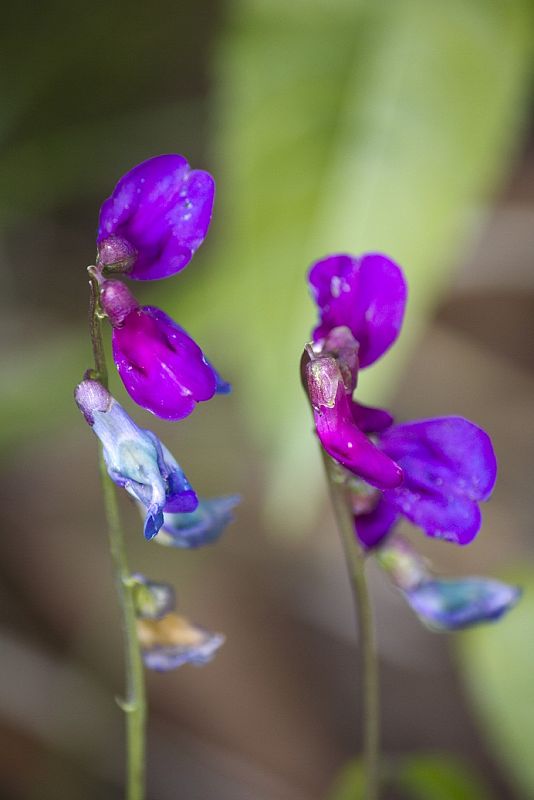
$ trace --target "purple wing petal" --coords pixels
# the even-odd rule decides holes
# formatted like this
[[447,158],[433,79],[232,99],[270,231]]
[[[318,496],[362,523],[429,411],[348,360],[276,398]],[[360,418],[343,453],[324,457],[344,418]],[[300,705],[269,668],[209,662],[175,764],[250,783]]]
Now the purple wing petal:
[[319,307],[320,323],[313,333],[315,342],[325,337],[331,329],[343,325],[349,327],[353,335],[360,345],[359,355],[360,367],[366,367],[378,359],[394,342],[398,336],[402,325],[407,295],[407,285],[400,267],[390,259],[380,254],[365,254],[358,258],[343,254],[330,256],[315,263],[309,272],[309,282],[316,302]]
[[384,538],[395,525],[399,517],[399,513],[397,509],[381,498],[375,508],[370,513],[357,515],[354,520],[357,537],[361,543],[365,548],[370,549],[381,543]]
[[447,417],[395,426],[381,434],[380,445],[384,452],[403,468],[405,479],[403,485],[386,494],[387,500],[416,525],[421,526],[428,535],[466,545],[476,536],[482,522],[478,502],[488,498],[496,480],[496,461],[491,441],[486,433],[471,422],[459,417]]
[[394,423],[394,418],[387,410],[378,408],[368,407],[353,401],[351,405],[352,416],[355,423],[359,429],[365,433],[378,433],[383,431],[390,427]]
[[206,236],[212,213],[215,189],[214,180],[209,173],[199,170],[191,170],[186,159],[182,155],[172,154],[155,157],[139,164],[120,179],[110,197],[103,204],[100,213],[97,242],[103,246],[108,237],[113,236],[129,244],[138,254],[129,273],[130,277],[139,280],[147,280],[163,278],[178,272],[186,266]]

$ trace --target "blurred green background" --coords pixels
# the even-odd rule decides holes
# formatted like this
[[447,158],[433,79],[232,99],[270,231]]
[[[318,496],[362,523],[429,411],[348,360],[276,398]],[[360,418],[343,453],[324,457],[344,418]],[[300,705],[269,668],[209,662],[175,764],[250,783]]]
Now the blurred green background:
[[[133,567],[175,584],[182,609],[199,623],[226,632],[229,640],[212,666],[148,678],[151,698],[149,781],[150,800],[317,800],[358,796],[358,766],[334,778],[359,748],[360,708],[357,645],[341,553],[320,480],[320,465],[298,379],[298,360],[315,318],[304,280],[309,263],[331,251],[384,250],[403,265],[411,285],[407,319],[399,345],[361,380],[361,398],[390,404],[400,419],[461,413],[484,426],[494,439],[502,473],[478,540],[465,551],[409,534],[445,573],[504,575],[534,588],[532,513],[534,356],[534,144],[532,120],[533,0],[374,1],[370,0],[258,0],[71,4],[6,3],[0,32],[1,342],[4,370],[0,393],[2,522],[0,580],[0,796],[12,799],[119,798],[122,780],[121,713],[112,700],[122,687],[121,642],[95,463],[96,444],[72,403],[72,389],[89,363],[86,265],[92,262],[98,208],[121,175],[135,163],[156,154],[175,151],[214,174],[218,188],[214,220],[207,240],[188,269],[168,282],[133,287],[142,302],[160,304],[196,337],[235,389],[176,425],[162,424],[130,404],[117,380],[113,388],[137,421],[161,434],[201,495],[237,491],[245,497],[236,522],[219,546],[196,553],[169,552],[143,542],[136,511],[122,497]],[[504,623],[450,638],[423,632],[378,572],[372,573],[384,691],[384,746],[393,763],[411,753],[390,799],[533,798],[534,618],[530,593]]]

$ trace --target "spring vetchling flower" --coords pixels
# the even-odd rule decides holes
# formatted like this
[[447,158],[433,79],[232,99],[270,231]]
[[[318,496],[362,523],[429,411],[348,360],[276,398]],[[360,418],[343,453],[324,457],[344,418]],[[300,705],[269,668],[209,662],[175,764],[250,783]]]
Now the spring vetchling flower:
[[164,419],[179,420],[190,414],[198,402],[207,401],[217,393],[229,393],[230,385],[222,380],[194,340],[179,325],[160,309],[152,306],[140,306],[133,295],[120,280],[106,280],[101,285],[100,302],[113,327],[112,342],[113,356],[120,376],[127,391],[137,404]]
[[164,521],[163,512],[191,512],[198,506],[198,499],[178,463],[167,449],[152,432],[140,429],[103,385],[87,377],[75,389],[75,399],[86,420],[102,443],[104,457],[109,475],[116,484],[124,488],[146,508],[144,535],[149,541],[157,534]]
[[120,179],[111,195],[103,204],[100,211],[97,240],[99,263],[106,268],[120,264],[129,277],[138,280],[151,280],[169,277],[186,267],[206,236],[211,219],[216,185],[211,175],[203,170],[192,170],[184,156],[176,154],[168,154],[152,158],[136,166]]
[[317,434],[325,450],[347,470],[377,490],[357,491],[353,492],[356,532],[364,547],[374,547],[385,537],[402,514],[431,536],[466,545],[476,536],[481,524],[479,503],[489,498],[496,479],[496,461],[490,438],[481,428],[460,417],[446,417],[394,425],[392,416],[386,410],[367,408],[352,400],[359,368],[369,366],[389,348],[400,333],[407,294],[406,283],[399,266],[382,254],[370,254],[356,258],[346,255],[335,255],[314,263],[309,274],[312,293],[318,305],[320,321],[313,333],[314,342],[308,347],[304,367],[304,376],[313,410]]
[[147,668],[162,672],[171,670],[188,663],[198,666],[204,665],[213,659],[216,652],[226,639],[222,634],[209,632],[193,624],[175,611],[174,591],[169,585],[154,582],[138,574],[132,577],[136,584],[135,598],[137,621],[137,632],[144,663]]

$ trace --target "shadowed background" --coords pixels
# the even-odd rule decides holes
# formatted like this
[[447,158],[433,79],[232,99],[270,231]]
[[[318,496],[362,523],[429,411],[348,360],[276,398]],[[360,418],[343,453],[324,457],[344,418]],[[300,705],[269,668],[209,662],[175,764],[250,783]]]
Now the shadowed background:
[[533,3],[528,0],[455,0],[451,3],[245,0],[239,2],[73,4],[57,1],[7,5],[2,14],[0,151],[2,419],[0,442],[3,537],[0,541],[0,795],[9,799],[120,798],[122,782],[122,718],[113,698],[123,690],[121,640],[96,468],[96,442],[74,406],[71,391],[89,363],[86,267],[94,258],[98,206],[127,168],[154,154],[176,151],[214,174],[219,188],[210,236],[185,272],[162,283],[132,286],[141,303],[158,303],[196,337],[235,391],[199,408],[190,419],[171,426],[130,404],[115,377],[114,391],[140,425],[161,435],[201,495],[239,492],[244,497],[236,521],[218,545],[191,554],[144,543],[136,509],[122,496],[132,567],[176,586],[181,609],[201,625],[227,633],[227,642],[213,663],[200,671],[188,666],[169,675],[150,675],[149,796],[152,800],[324,800],[338,772],[360,747],[359,664],[347,577],[320,475],[320,462],[298,376],[298,360],[315,318],[304,277],[311,261],[334,251],[383,250],[403,265],[411,285],[406,324],[398,345],[360,379],[363,400],[390,404],[399,420],[458,413],[474,420],[492,434],[501,474],[479,538],[466,550],[409,534],[443,573],[507,576],[527,587],[522,604],[503,624],[450,638],[423,631],[377,569],[371,572],[382,667],[384,746],[390,758],[422,753],[397,798],[528,798],[534,794],[533,738],[534,588],[532,531],[534,276],[534,154],[532,134]]

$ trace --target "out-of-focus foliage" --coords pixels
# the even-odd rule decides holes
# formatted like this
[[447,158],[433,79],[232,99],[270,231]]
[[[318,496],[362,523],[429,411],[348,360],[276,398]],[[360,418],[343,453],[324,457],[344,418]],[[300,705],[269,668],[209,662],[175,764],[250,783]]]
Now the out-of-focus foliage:
[[430,755],[415,755],[405,759],[398,771],[395,783],[408,800],[472,800],[491,800],[494,796],[487,785],[464,764],[454,757],[438,754]]
[[534,762],[532,756],[532,744],[534,740],[534,717],[532,700],[534,696],[534,640],[533,631],[534,609],[534,573],[512,575],[514,582],[524,588],[524,595],[517,607],[508,617],[494,626],[482,626],[465,633],[457,639],[462,666],[461,674],[465,678],[469,693],[479,717],[481,732],[492,746],[495,755],[508,770],[508,777],[522,792],[522,797],[531,798],[534,794]]
[[[484,782],[456,758],[442,754],[416,754],[404,758],[396,763],[392,762],[384,764],[383,787],[395,789],[406,800],[473,800],[492,800],[493,796]],[[359,760],[352,762],[345,767],[337,779],[327,800],[358,800],[364,797],[365,780],[363,763]]]
[[[308,433],[309,421],[298,383],[297,363],[315,317],[303,280],[310,261],[329,252],[375,250],[387,251],[406,268],[410,286],[407,328],[401,342],[406,349],[450,274],[450,267],[465,242],[467,227],[499,174],[519,131],[530,70],[532,4],[526,0],[483,0],[430,3],[420,0],[341,2],[282,2],[278,0],[237,0],[232,4],[227,32],[216,59],[217,115],[213,141],[219,177],[218,224],[221,232],[215,270],[195,301],[199,316],[197,327],[204,321],[224,339],[221,350],[231,349],[232,362],[238,366],[239,393],[246,392],[249,414],[262,441],[278,453],[273,491],[278,504],[296,474],[310,479],[312,438]],[[368,398],[382,395],[403,362],[394,351],[361,382]]]

